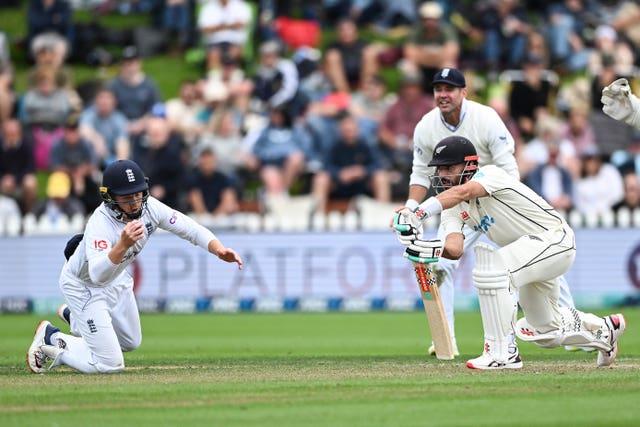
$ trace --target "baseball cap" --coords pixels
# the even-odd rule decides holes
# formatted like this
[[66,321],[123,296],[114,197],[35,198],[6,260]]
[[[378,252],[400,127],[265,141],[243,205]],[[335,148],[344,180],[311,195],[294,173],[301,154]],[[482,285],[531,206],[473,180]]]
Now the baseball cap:
[[428,19],[440,19],[443,14],[443,10],[441,6],[437,2],[433,1],[427,1],[420,6],[419,11],[421,17]]
[[122,55],[122,59],[123,61],[130,60],[139,59],[140,56],[138,50],[135,46],[128,46],[123,49]]
[[433,78],[432,84],[441,83],[445,83],[457,87],[466,87],[466,81],[464,76],[462,72],[457,69],[453,68],[443,68],[436,73]]
[[65,198],[69,196],[71,188],[71,182],[69,177],[66,173],[58,171],[51,174],[47,182],[47,186],[46,193],[49,198]]

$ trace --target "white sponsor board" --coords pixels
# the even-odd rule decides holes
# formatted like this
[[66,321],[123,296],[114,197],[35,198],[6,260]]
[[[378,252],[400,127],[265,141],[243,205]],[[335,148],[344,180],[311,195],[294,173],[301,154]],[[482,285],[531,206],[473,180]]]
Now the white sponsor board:
[[[225,244],[236,249],[245,260],[245,268],[239,272],[234,265],[224,263],[201,249],[170,234],[162,233],[153,236],[135,263],[136,291],[139,297],[170,299],[205,297],[236,299],[243,298],[270,301],[286,298],[346,298],[350,301],[377,298],[399,299],[419,296],[411,264],[402,257],[402,250],[393,233],[389,232],[313,233],[265,233],[259,234],[217,233]],[[576,232],[578,252],[575,264],[566,275],[577,301],[597,306],[603,297],[620,298],[637,293],[640,280],[640,233],[632,229],[581,229]],[[0,297],[59,298],[58,275],[64,260],[62,253],[67,237],[0,238]],[[456,303],[459,308],[472,308],[475,300],[475,292],[471,280],[472,258],[464,258],[456,283]]]

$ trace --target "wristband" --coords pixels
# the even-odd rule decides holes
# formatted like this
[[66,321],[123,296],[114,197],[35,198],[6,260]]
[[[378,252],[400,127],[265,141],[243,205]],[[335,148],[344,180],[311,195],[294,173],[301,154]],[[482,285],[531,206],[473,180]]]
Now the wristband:
[[442,212],[442,205],[439,200],[435,197],[430,197],[416,208],[414,212],[419,219],[422,220],[429,218]]
[[412,211],[415,211],[418,207],[420,205],[419,202],[414,199],[408,199],[404,205]]

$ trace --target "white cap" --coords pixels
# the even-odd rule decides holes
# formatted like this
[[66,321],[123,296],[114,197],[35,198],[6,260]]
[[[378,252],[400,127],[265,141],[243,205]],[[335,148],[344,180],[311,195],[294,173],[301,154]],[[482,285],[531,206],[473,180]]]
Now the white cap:
[[439,3],[433,1],[429,1],[422,4],[419,9],[420,16],[423,18],[440,19],[443,14],[443,10]]

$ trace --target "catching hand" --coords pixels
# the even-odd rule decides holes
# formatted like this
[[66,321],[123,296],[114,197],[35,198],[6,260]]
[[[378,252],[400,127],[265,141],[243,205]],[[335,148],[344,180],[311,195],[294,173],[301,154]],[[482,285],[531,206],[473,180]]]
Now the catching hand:
[[237,254],[234,250],[230,248],[226,248],[219,250],[216,254],[218,258],[226,262],[230,263],[234,262],[238,264],[238,269],[241,270],[243,266],[242,258]]
[[616,120],[623,121],[630,125],[637,127],[640,123],[640,117],[638,113],[640,110],[640,100],[631,93],[629,84],[626,78],[622,78],[616,80],[607,86],[602,91],[601,101],[603,104],[603,112]]
[[442,252],[443,244],[440,239],[432,239],[428,240],[416,239],[407,247],[403,256],[414,262],[421,263],[433,263],[438,262]]
[[400,243],[408,247],[414,240],[422,236],[422,223],[415,213],[407,207],[404,207],[397,210],[393,218],[391,225],[395,232]]

